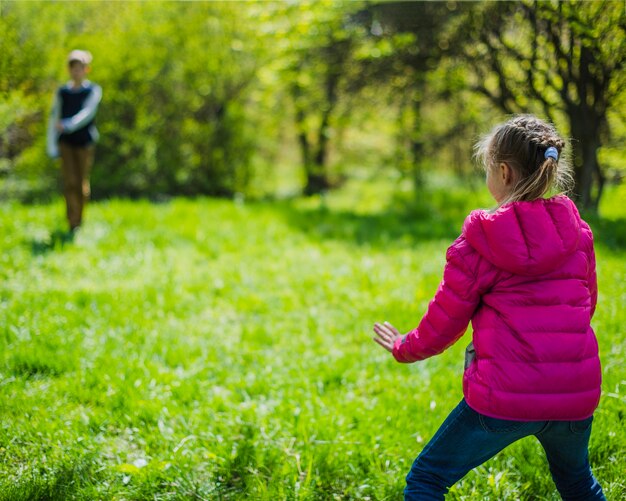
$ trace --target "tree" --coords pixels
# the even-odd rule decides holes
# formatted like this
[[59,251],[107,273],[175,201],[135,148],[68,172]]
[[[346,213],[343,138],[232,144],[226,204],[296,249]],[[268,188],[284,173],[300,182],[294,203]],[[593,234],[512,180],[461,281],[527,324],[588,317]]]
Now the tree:
[[256,71],[254,38],[247,23],[240,23],[247,10],[226,4],[206,3],[139,4],[129,3],[114,7],[127,9],[128,14],[107,22],[105,27],[108,34],[104,40],[94,37],[93,43],[101,48],[98,74],[106,94],[99,118],[103,126],[100,169],[107,175],[93,184],[104,190],[103,194],[120,193],[134,196],[167,193],[171,194],[229,196],[246,188],[250,158],[254,144],[250,124],[245,113],[245,93],[254,80]]
[[[350,53],[351,40],[331,38],[326,44],[308,52],[308,56],[298,60],[293,67],[296,76],[289,87],[294,103],[297,134],[306,176],[306,183],[303,194],[310,195],[317,194],[331,187],[328,170],[328,158],[330,138],[331,120],[339,99],[340,81],[344,73],[343,67]],[[318,67],[312,71],[317,73],[319,89],[318,97],[320,103],[316,110],[311,99],[311,92],[306,90],[312,76],[305,74],[312,69],[310,65],[317,63]],[[315,119],[311,120],[313,112],[318,115],[316,123],[312,123]]]
[[356,16],[361,23],[368,28],[369,45],[366,50],[361,49],[362,56],[360,60],[361,78],[353,81],[352,92],[368,81],[388,85],[392,90],[398,108],[401,125],[399,159],[405,158],[406,167],[401,166],[401,170],[408,170],[418,191],[423,188],[425,166],[435,144],[446,144],[449,137],[456,137],[459,133],[459,124],[455,124],[450,131],[432,133],[433,126],[426,117],[426,108],[433,106],[433,101],[449,100],[448,89],[438,84],[433,84],[432,75],[442,76],[437,70],[444,64],[449,51],[448,38],[449,25],[468,8],[453,2],[446,4],[424,1],[410,2],[396,1],[370,4]]
[[29,171],[38,172],[31,177],[44,178],[40,171],[55,173],[54,164],[45,158],[43,143],[47,114],[55,87],[66,78],[65,57],[72,47],[88,48],[94,55],[92,78],[103,86],[104,94],[97,119],[101,135],[93,178],[94,195],[98,197],[114,195],[147,196],[162,194],[205,194],[222,196],[244,191],[249,180],[250,160],[255,145],[254,126],[247,113],[247,91],[255,82],[258,45],[253,26],[247,22],[248,6],[223,3],[109,3],[25,3],[0,4],[0,48],[0,133],[0,168],[4,170],[9,158],[9,170],[24,177]]
[[304,193],[310,195],[322,192],[332,186],[329,170],[329,152],[337,108],[345,80],[353,61],[354,48],[363,28],[351,22],[350,14],[360,8],[360,3],[344,4],[328,1],[274,7],[284,21],[283,28],[276,33],[288,40],[281,55],[280,72],[287,83],[287,89],[293,103],[296,134],[306,178]]
[[607,118],[612,105],[624,90],[626,75],[623,70],[626,57],[626,4],[615,1],[585,2],[538,2],[526,0],[522,2],[481,4],[471,10],[460,27],[455,42],[461,49],[462,58],[470,63],[476,75],[472,88],[508,114],[534,110],[541,112],[549,119],[558,123],[562,115],[567,122],[573,141],[573,157],[575,170],[576,192],[580,197],[579,203],[583,209],[597,210],[606,177],[598,161],[598,148],[608,141],[610,132]]

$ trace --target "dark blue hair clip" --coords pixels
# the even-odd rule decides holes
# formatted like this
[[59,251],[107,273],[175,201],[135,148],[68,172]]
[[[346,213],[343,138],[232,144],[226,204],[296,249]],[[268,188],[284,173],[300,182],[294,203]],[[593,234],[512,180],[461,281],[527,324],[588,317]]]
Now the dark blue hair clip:
[[558,156],[558,151],[554,146],[553,148],[552,146],[547,148],[544,154],[545,159],[552,158],[556,161],[558,161],[559,155]]

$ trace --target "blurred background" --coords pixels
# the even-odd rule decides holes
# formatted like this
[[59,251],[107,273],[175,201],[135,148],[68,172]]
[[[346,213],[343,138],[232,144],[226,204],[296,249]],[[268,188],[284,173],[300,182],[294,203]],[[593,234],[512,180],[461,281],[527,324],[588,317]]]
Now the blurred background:
[[67,79],[66,56],[71,49],[89,49],[94,57],[90,78],[104,88],[96,125],[101,133],[92,180],[93,198],[126,197],[159,200],[175,196],[210,196],[264,199],[325,193],[353,178],[391,177],[418,196],[438,175],[450,175],[468,185],[481,183],[482,174],[471,161],[474,140],[509,113],[530,112],[553,121],[572,144],[570,154],[575,166],[577,203],[586,210],[596,211],[605,186],[621,182],[624,175],[626,127],[626,17],[624,1],[570,2],[222,2],[1,2],[0,7],[0,197],[27,202],[45,202],[60,193],[58,166],[45,155],[45,129],[54,91]]

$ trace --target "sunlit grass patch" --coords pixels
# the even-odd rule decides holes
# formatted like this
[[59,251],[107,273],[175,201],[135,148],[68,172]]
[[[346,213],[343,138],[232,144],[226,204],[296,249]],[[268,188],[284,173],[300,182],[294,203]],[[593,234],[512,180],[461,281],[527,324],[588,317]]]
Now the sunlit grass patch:
[[[441,187],[415,204],[401,194],[374,201],[356,198],[358,191],[346,186],[346,191],[316,199],[247,204],[220,200],[174,200],[165,204],[113,200],[89,205],[86,225],[70,244],[34,250],[32,241],[45,241],[64,217],[61,203],[36,207],[3,205],[0,214],[5,236],[0,261],[0,499],[398,499],[411,462],[461,397],[462,354],[467,337],[439,358],[408,366],[397,364],[370,340],[372,321],[389,320],[405,331],[417,324],[441,277],[445,249],[460,230],[466,211],[490,203],[484,192]],[[622,478],[624,459],[624,304],[626,297],[623,247],[605,238],[601,219],[592,222],[596,231],[600,301],[594,323],[599,338],[604,372],[603,396],[595,421],[590,452],[592,464],[610,499],[620,499],[626,492]],[[539,445],[529,438],[470,474],[450,492],[450,499],[558,499]]]

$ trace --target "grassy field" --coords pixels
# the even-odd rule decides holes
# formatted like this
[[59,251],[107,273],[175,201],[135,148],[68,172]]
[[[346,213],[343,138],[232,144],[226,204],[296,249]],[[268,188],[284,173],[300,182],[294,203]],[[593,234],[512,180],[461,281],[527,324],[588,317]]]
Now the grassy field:
[[[404,331],[416,326],[440,279],[446,246],[457,236],[467,210],[490,203],[485,193],[438,188],[412,205],[390,194],[389,187],[380,184],[345,188],[341,193],[321,199],[260,203],[178,199],[165,203],[110,201],[89,205],[86,225],[73,242],[62,242],[59,231],[64,226],[62,201],[44,206],[1,205],[2,251],[0,255],[0,500],[35,500],[400,499],[406,472],[415,456],[461,397],[462,354],[470,334],[441,356],[418,364],[400,365],[370,339],[372,322],[387,319]],[[626,291],[626,189],[608,191],[600,219],[592,220],[597,242],[600,300],[594,323],[600,343],[604,374],[603,392],[590,447],[591,463],[610,500],[626,497],[625,357]],[[452,490],[449,500],[557,500],[540,446],[534,439],[525,439],[470,474]]]

